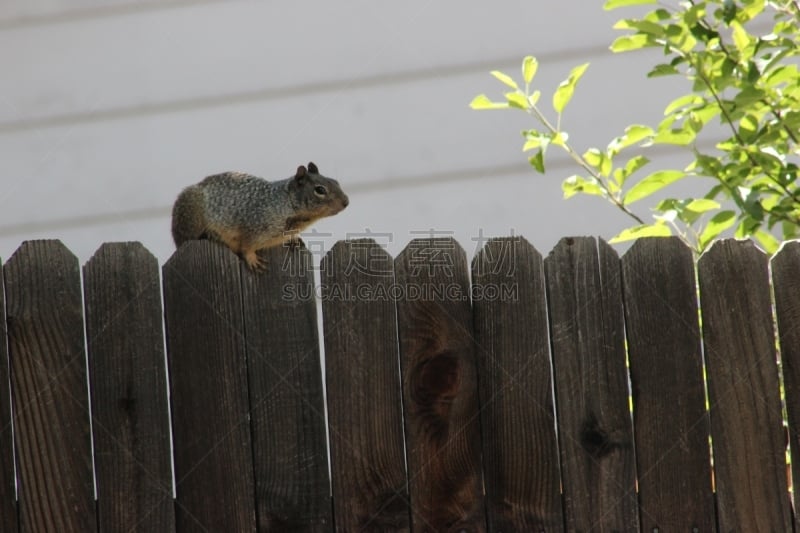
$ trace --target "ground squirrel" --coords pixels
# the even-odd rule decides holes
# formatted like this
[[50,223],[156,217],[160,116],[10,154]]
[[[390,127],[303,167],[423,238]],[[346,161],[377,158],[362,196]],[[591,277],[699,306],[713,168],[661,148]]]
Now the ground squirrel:
[[172,234],[177,248],[187,240],[210,239],[223,243],[244,259],[250,268],[257,270],[264,268],[264,262],[257,254],[258,250],[279,245],[289,241],[296,242],[299,233],[320,218],[335,215],[346,207],[350,201],[336,180],[321,176],[315,163],[309,163],[307,168],[301,165],[293,177],[272,182],[244,173],[230,172],[209,176],[197,184],[185,188],[178,197],[172,210]]

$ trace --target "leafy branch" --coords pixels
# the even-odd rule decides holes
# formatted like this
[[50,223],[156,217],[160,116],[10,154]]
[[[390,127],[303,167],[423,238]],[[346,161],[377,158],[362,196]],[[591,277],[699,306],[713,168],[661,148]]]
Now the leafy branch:
[[[680,74],[692,83],[692,92],[675,99],[665,107],[664,118],[656,128],[633,124],[603,149],[591,148],[581,155],[572,147],[562,126],[562,115],[588,65],[576,66],[554,92],[551,103],[556,114],[555,126],[538,104],[541,91],[530,89],[539,65],[535,58],[528,56],[522,62],[522,85],[498,70],[491,73],[508,88],[500,102],[479,94],[470,105],[475,109],[522,109],[535,119],[539,128],[524,131],[523,151],[536,150],[528,161],[539,172],[544,173],[547,148],[554,144],[566,152],[586,176],[572,175],[562,182],[565,199],[579,193],[601,197],[637,223],[617,234],[611,243],[640,237],[677,234],[699,254],[723,232],[735,226],[736,237],[754,236],[768,252],[774,252],[779,244],[774,232],[786,240],[800,235],[800,189],[797,184],[800,129],[800,74],[796,63],[800,50],[800,3],[794,0],[688,0],[673,6],[661,6],[639,19],[621,19],[614,28],[630,31],[610,44],[613,52],[625,52],[650,47],[661,47],[667,59],[648,72],[648,78]],[[643,176],[639,171],[650,162],[640,153],[620,163],[617,156],[633,147],[645,148],[658,143],[685,147],[694,160],[683,170],[659,170]],[[629,206],[686,177],[708,177],[717,182],[700,198],[665,198],[651,208],[653,221],[648,223]],[[696,140],[709,122],[716,117],[731,133],[728,138],[716,139],[716,152],[706,153],[698,148]],[[774,23],[769,33],[757,36],[749,33],[745,26],[758,17],[771,17]],[[641,4],[655,4],[656,0],[607,0],[606,10]]]

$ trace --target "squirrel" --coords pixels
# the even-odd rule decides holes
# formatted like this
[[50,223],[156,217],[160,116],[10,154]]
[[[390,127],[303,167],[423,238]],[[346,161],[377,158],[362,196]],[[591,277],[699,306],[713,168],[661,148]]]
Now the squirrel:
[[209,176],[198,183],[185,188],[176,199],[172,213],[172,234],[177,248],[187,240],[208,239],[223,243],[245,260],[253,271],[263,270],[266,262],[257,255],[257,251],[286,243],[299,244],[298,234],[318,219],[337,214],[349,205],[349,200],[336,180],[322,176],[314,163],[310,162],[307,167],[300,165],[293,177],[272,182],[245,173],[229,172]]

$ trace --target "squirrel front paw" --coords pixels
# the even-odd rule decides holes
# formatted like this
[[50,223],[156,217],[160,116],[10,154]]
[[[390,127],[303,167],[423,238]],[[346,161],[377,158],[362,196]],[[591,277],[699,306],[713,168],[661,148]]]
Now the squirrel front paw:
[[267,262],[263,259],[257,254],[256,250],[251,250],[244,252],[243,257],[251,271],[256,272],[263,272],[266,268]]

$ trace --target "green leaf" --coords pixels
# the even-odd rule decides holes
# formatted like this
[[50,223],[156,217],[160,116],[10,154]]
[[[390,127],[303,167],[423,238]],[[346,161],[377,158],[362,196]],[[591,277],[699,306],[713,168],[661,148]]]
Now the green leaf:
[[738,10],[738,6],[736,4],[733,0],[724,0],[723,4],[723,8],[718,16],[722,16],[723,21],[728,24],[734,19]]
[[696,137],[696,133],[690,130],[682,129],[665,129],[659,131],[653,139],[653,144],[669,144],[682,146],[686,146],[692,143],[692,142]]
[[538,67],[538,62],[536,58],[532,56],[527,56],[523,59],[522,66],[522,72],[523,78],[526,84],[530,84],[534,77],[537,71]]
[[528,101],[531,107],[536,105],[541,95],[541,91],[537,90],[536,90],[528,97]]
[[551,142],[552,136],[548,133],[539,132],[535,130],[528,130],[522,132],[526,140],[525,144],[523,146],[522,150],[526,151],[538,148],[542,148],[546,149]]
[[665,108],[664,113],[665,116],[671,114],[678,109],[703,103],[705,99],[693,93],[691,94],[685,95],[674,100]]
[[755,238],[768,254],[772,255],[777,251],[780,246],[780,242],[772,234],[762,229],[758,229],[754,234]]
[[690,113],[690,118],[697,121],[703,125],[707,124],[710,120],[712,118],[720,114],[720,107],[714,102],[705,102],[704,105],[697,108]]
[[582,157],[588,164],[598,170],[605,155],[599,150],[595,148],[591,148],[585,152]]
[[683,52],[687,54],[693,50],[697,43],[697,39],[689,33],[681,35],[680,39],[670,41],[677,46]]
[[544,151],[540,148],[536,155],[529,157],[528,161],[538,172],[544,174],[545,170],[544,163]]
[[654,131],[650,127],[642,125],[631,125],[626,128],[624,133],[625,139],[623,147],[626,147],[639,142],[653,135]]
[[608,11],[623,7],[635,5],[656,4],[656,0],[607,0],[602,8],[607,11]]
[[735,211],[727,210],[718,213],[712,217],[698,238],[698,243],[701,250],[703,250],[724,231],[729,228],[735,223],[736,218]]
[[758,189],[754,187],[738,186],[736,189],[736,193],[739,198],[737,203],[753,222],[754,226],[750,230],[748,234],[752,232],[754,227],[760,224],[764,217],[764,211],[759,199],[760,194]]
[[507,100],[510,107],[513,107],[525,110],[527,106],[528,101],[526,96],[521,92],[517,91],[515,92],[509,92],[505,94]]
[[702,198],[697,199],[693,199],[686,204],[685,209],[697,213],[703,213],[720,208],[720,204],[713,200]]
[[745,3],[736,15],[737,20],[742,23],[749,21],[763,11],[765,7],[765,0],[753,0]]
[[664,212],[664,215],[656,218],[668,221],[673,221],[676,217],[688,225],[692,225],[705,213],[712,210],[719,209],[720,203],[705,198],[695,199],[690,198],[684,200],[668,199],[660,201],[655,210]]
[[[698,23],[696,17],[698,12],[694,11],[695,16],[692,22],[688,20],[694,17],[687,17],[685,21],[689,26],[690,31],[693,36],[705,43],[709,43],[718,40],[720,36],[719,32],[709,28],[702,24]],[[695,6],[696,8],[700,6]]]
[[579,193],[597,196],[606,196],[605,192],[599,185],[596,179],[592,177],[586,178],[580,176],[574,175],[565,179],[561,186],[564,193],[564,198],[567,199]]
[[627,162],[624,169],[627,174],[630,175],[632,174],[650,162],[650,161],[647,157],[639,155],[634,157]]
[[649,159],[644,156],[639,155],[632,158],[627,162],[624,168],[614,170],[614,179],[618,182],[621,187],[631,175],[650,162]]
[[595,148],[591,148],[583,154],[583,159],[591,166],[599,172],[599,174],[605,177],[610,174],[612,166],[612,161],[607,155],[607,154]]
[[624,19],[616,22],[613,26],[613,28],[622,30],[627,29],[633,30],[656,37],[662,37],[665,33],[664,27],[658,23],[646,20],[628,19]]
[[741,220],[734,233],[734,238],[744,238],[748,237],[754,233],[761,223],[749,216],[745,215]]
[[491,71],[491,74],[500,81],[513,89],[519,89],[517,84],[511,77],[504,73],[499,71]]
[[673,208],[668,210],[664,211],[662,215],[654,215],[654,218],[659,221],[666,222],[672,222],[679,217],[679,212]]
[[654,67],[647,75],[648,78],[652,78],[671,75],[680,74],[676,67],[668,64],[659,64]]
[[762,90],[750,85],[748,85],[734,97],[734,101],[737,106],[744,107],[750,106],[752,104],[760,101],[765,98],[765,92]]
[[615,39],[610,46],[610,51],[617,53],[636,50],[652,45],[654,42],[650,36],[643,34],[635,34],[631,35],[627,35],[621,36]]
[[667,237],[672,235],[671,228],[663,223],[658,222],[653,224],[645,224],[626,229],[618,234],[609,241],[611,244],[615,243],[638,239],[644,237]]
[[523,146],[522,151],[527,151],[539,148],[544,144],[541,139],[537,138],[533,138],[526,141]]
[[558,146],[564,147],[569,137],[568,132],[557,132],[552,138],[552,144]]
[[625,194],[624,203],[629,204],[651,195],[666,186],[686,176],[683,171],[675,170],[662,170],[649,175],[637,183]]
[[480,94],[473,99],[470,104],[471,108],[476,110],[495,109],[507,109],[509,106],[509,104],[504,102],[494,102],[489,99],[485,94]]
[[654,22],[660,22],[671,18],[671,14],[666,9],[662,8],[658,8],[657,10],[651,11],[645,15],[644,15],[643,19],[648,20]]
[[800,227],[792,222],[785,221],[781,223],[782,233],[782,237],[784,241],[789,240],[796,239],[800,233]]
[[580,79],[590,64],[586,63],[572,69],[568,78],[561,83],[556,90],[553,96],[553,107],[558,114],[562,113],[565,107],[572,97],[577,83]]
[[626,128],[623,135],[614,139],[608,146],[608,150],[614,155],[618,153],[623,149],[632,145],[640,142],[654,135],[654,131],[650,127],[642,125],[631,125]]
[[[752,38],[742,26],[739,22],[734,20],[730,23],[732,30],[732,38],[737,49],[743,54],[751,44],[753,40]],[[749,55],[745,58],[745,59],[749,58]]]
[[773,70],[767,75],[766,80],[762,80],[767,86],[772,87],[788,82],[796,80],[798,77],[798,70],[796,65],[781,65]]

